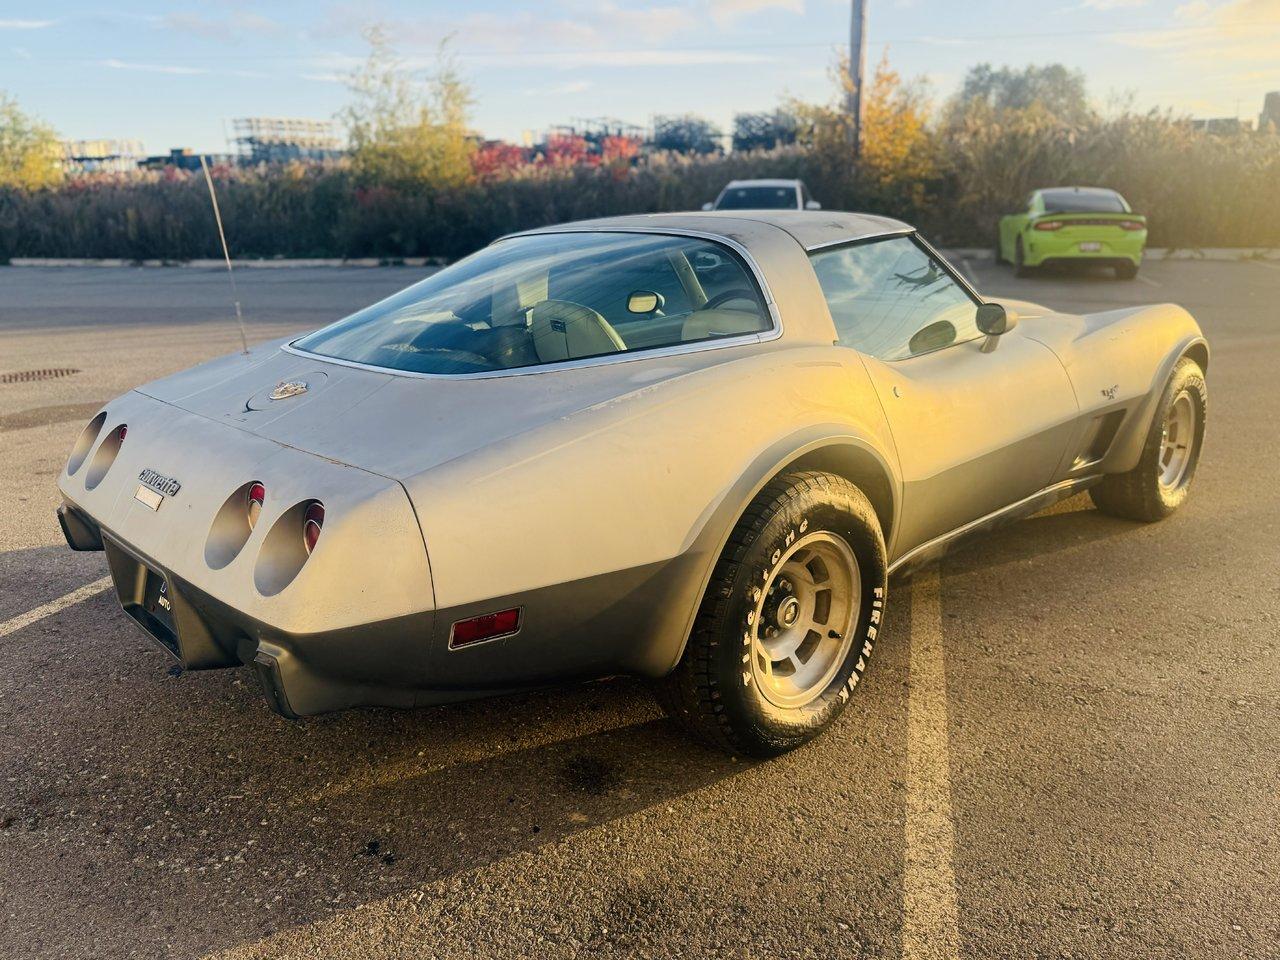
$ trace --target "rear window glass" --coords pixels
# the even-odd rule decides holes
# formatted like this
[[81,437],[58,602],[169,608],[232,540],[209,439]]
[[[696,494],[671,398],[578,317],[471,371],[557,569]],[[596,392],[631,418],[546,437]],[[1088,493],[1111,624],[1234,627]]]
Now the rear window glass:
[[725,190],[716,205],[717,210],[751,209],[798,209],[797,192],[795,186],[749,186],[747,187],[733,187]]
[[1072,213],[1077,212],[1122,213],[1127,211],[1126,204],[1118,194],[1108,191],[1090,192],[1063,190],[1049,190],[1041,193],[1046,212]]
[[586,232],[515,237],[498,243],[385,300],[295,342],[294,346],[320,355],[392,369],[435,374],[483,373],[716,340],[770,330],[772,321],[756,283],[743,261],[727,248],[710,241],[664,235]]

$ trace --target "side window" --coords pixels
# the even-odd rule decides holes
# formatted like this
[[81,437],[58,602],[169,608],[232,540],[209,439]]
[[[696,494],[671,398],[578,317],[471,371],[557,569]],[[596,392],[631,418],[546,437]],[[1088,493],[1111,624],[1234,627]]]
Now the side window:
[[807,186],[802,182],[800,185],[800,208],[804,210],[811,199]]
[[926,250],[909,237],[896,237],[814,253],[810,258],[835,323],[839,343],[883,360],[900,360],[980,337],[976,324],[976,302]]

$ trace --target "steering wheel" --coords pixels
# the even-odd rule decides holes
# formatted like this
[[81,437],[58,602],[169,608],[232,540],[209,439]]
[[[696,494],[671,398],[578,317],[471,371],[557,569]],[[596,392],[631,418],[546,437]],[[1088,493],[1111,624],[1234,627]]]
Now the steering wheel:
[[708,299],[699,309],[701,310],[714,309],[728,302],[736,300],[749,300],[754,306],[758,301],[753,291],[746,288],[734,288],[722,292]]

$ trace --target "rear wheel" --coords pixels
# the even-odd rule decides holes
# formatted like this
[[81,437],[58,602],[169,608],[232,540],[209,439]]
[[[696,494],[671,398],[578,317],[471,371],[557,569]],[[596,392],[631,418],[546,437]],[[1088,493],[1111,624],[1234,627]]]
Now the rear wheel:
[[1014,259],[1014,275],[1021,278],[1026,278],[1032,276],[1032,268],[1025,263],[1025,256],[1022,238],[1018,237],[1015,242]]
[[884,543],[874,510],[860,490],[839,476],[807,471],[783,475],[767,484],[739,520],[714,570],[683,657],[673,673],[656,684],[655,695],[666,711],[698,738],[728,752],[760,757],[775,756],[801,745],[825,730],[840,714],[867,666],[884,608],[887,572]]
[[1133,280],[1138,274],[1139,268],[1137,264],[1127,261],[1114,265],[1114,270],[1116,278],[1122,280]]
[[1207,407],[1207,388],[1202,370],[1194,360],[1184,357],[1177,364],[1167,384],[1151,426],[1137,467],[1127,473],[1110,475],[1090,490],[1091,499],[1101,511],[1120,517],[1147,522],[1163,519],[1173,513],[1185,500],[1196,471],[1203,441]]

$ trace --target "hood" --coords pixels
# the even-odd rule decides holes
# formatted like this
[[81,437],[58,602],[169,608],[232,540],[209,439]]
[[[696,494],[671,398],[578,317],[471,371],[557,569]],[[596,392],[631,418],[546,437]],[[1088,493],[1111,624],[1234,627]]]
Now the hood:
[[[740,357],[749,346],[711,350],[676,356],[640,358],[624,362],[477,378],[411,376],[335,363],[314,355],[290,352],[281,341],[257,348],[249,354],[225,357],[137,388],[138,392],[189,412],[315,455],[399,481],[491,444],[666,381]],[[273,392],[293,395],[272,399]]]

